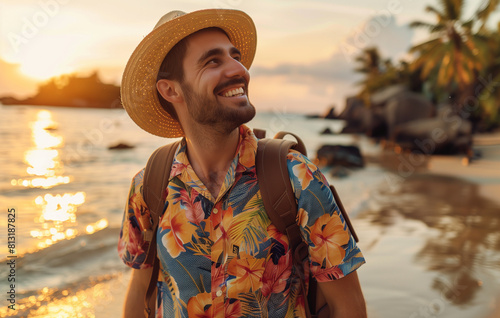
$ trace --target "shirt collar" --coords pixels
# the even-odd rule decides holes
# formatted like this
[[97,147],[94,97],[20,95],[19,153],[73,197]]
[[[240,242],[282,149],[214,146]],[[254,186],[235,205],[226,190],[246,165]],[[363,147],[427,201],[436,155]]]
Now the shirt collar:
[[[255,168],[255,157],[257,149],[257,139],[251,129],[242,124],[239,128],[240,137],[234,158],[229,168],[225,179],[220,191],[219,198],[231,187],[234,182],[236,173],[240,173],[249,169]],[[185,138],[183,139],[180,144],[176,152],[170,174],[170,180],[177,177],[186,184],[194,188],[206,197],[212,200],[214,199],[194,171],[188,159],[186,151],[187,150]]]

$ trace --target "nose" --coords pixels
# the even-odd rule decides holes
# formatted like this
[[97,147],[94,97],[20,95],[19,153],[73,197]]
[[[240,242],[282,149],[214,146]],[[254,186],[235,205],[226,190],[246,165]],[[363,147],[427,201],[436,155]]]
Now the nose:
[[239,77],[243,77],[248,81],[249,77],[249,73],[245,66],[240,63],[239,61],[234,59],[235,58],[230,57],[228,62],[226,64],[225,72],[225,76],[229,78]]

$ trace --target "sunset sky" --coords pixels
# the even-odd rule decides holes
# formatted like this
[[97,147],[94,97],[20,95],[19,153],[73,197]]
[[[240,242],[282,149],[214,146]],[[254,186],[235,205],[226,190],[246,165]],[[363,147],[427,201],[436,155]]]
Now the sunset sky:
[[[200,9],[217,7],[232,8],[246,11],[254,20],[258,33],[257,53],[251,71],[250,98],[258,108],[266,110],[304,112],[321,112],[333,103],[342,107],[345,97],[356,90],[353,58],[366,46],[376,44],[384,56],[390,56],[396,61],[404,57],[409,46],[426,38],[426,32],[412,30],[407,27],[408,23],[415,20],[433,21],[432,16],[424,11],[426,4],[436,5],[436,0],[361,0],[355,1],[337,0],[267,0],[147,0],[143,1],[93,0],[80,1],[74,0],[0,0],[0,96],[7,95],[25,97],[36,92],[36,85],[38,81],[69,72],[87,73],[93,70],[98,70],[104,81],[119,84],[122,72],[128,58],[138,43],[153,27],[162,15],[172,10],[194,11]],[[477,4],[470,8],[470,14],[476,9]],[[498,14],[491,19],[498,21]]]

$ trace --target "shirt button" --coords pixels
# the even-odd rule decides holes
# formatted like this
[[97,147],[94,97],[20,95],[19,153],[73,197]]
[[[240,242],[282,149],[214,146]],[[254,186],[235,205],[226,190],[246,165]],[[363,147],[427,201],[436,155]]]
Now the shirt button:
[[217,214],[218,213],[218,209],[216,208],[214,208],[213,211],[214,214]]
[[223,291],[219,290],[216,292],[216,296],[218,297],[222,296],[222,292]]

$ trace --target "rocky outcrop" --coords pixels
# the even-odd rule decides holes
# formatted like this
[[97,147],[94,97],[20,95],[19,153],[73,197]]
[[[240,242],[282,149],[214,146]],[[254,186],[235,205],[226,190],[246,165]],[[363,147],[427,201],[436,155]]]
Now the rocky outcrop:
[[321,131],[320,134],[321,135],[329,135],[336,134],[328,127],[327,127]]
[[450,115],[451,113],[442,113],[438,117],[419,119],[396,125],[394,129],[394,141],[404,149],[421,152],[425,154],[449,154],[462,153],[470,155],[472,146],[472,125],[470,121],[463,119],[456,115]]
[[362,99],[355,97],[348,97],[346,101],[346,106],[343,111],[338,117],[338,119],[345,120],[346,124],[343,129],[341,133],[366,133],[371,130],[372,118],[373,114],[365,105]]
[[364,160],[358,147],[356,146],[334,145],[323,145],[318,149],[317,154],[317,159],[320,165],[333,166],[340,166],[354,168],[359,168],[364,167]]
[[133,146],[125,143],[121,143],[121,142],[114,145],[109,146],[108,149],[109,150],[122,150],[131,149],[135,147]]
[[390,98],[384,108],[385,121],[387,126],[387,137],[391,140],[395,141],[395,128],[405,123],[408,123],[417,120],[429,118],[433,117],[435,113],[433,104],[426,98],[423,95],[407,91],[403,91]]

